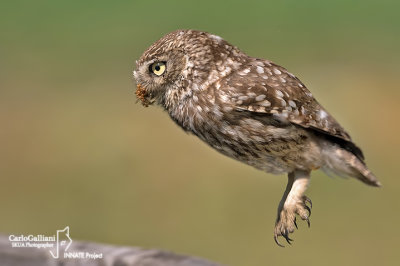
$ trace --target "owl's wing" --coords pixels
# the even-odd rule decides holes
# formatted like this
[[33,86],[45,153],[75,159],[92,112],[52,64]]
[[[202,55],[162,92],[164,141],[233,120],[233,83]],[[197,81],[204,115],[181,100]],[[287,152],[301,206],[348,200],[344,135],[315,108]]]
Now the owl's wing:
[[284,68],[266,60],[255,59],[248,67],[241,70],[238,74],[226,79],[226,85],[230,88],[229,95],[231,102],[237,111],[242,111],[270,115],[280,120],[289,122],[305,128],[311,129],[324,135],[353,153],[362,160],[364,159],[362,152],[352,141],[350,136],[343,128],[314,98],[311,93],[299,79],[290,73]]

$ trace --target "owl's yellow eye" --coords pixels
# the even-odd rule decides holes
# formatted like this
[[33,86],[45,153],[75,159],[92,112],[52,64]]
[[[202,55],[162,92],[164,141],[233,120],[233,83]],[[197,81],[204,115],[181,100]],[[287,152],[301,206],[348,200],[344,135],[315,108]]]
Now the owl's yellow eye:
[[150,65],[150,71],[155,74],[155,75],[160,76],[164,73],[166,69],[166,65],[165,62],[156,62]]

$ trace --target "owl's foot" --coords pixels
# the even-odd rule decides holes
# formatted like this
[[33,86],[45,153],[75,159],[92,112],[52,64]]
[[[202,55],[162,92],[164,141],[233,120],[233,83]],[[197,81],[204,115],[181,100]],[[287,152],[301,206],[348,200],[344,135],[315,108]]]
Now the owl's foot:
[[303,196],[300,200],[291,205],[287,206],[285,205],[281,211],[278,217],[275,225],[274,236],[274,240],[279,246],[284,247],[283,245],[279,243],[278,238],[279,236],[283,236],[290,245],[292,240],[289,236],[290,233],[293,233],[295,228],[298,229],[296,221],[296,215],[298,215],[302,220],[307,221],[308,227],[310,227],[310,222],[309,218],[311,214],[312,202],[307,196]]
[[310,176],[310,171],[297,170],[289,174],[288,179],[288,183],[284,194],[278,208],[278,214],[275,226],[274,235],[274,240],[279,246],[284,247],[283,245],[279,243],[278,238],[279,236],[283,236],[290,245],[292,240],[289,236],[289,234],[294,232],[295,228],[297,228],[296,215],[298,215],[303,220],[307,221],[308,226],[310,226],[309,218],[311,214],[312,203],[310,199],[304,195],[304,193],[308,185]]

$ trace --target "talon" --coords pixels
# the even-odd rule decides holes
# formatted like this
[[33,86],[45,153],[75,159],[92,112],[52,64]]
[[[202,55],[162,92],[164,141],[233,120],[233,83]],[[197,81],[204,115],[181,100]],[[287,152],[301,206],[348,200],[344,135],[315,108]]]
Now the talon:
[[296,216],[294,220],[294,224],[296,228],[297,230],[298,228],[296,220]]
[[310,221],[308,217],[306,220],[309,228],[310,228]]
[[288,243],[289,244],[291,245],[291,242],[289,241],[294,241],[289,237],[289,233],[288,230],[285,230],[284,234],[283,232],[282,235]]
[[[304,204],[304,206],[309,213],[308,216],[312,215],[311,214],[311,210],[309,206],[308,208],[308,206]],[[307,217],[307,219],[308,219],[308,218]]]
[[311,199],[306,196],[304,196],[305,203],[306,202],[310,204],[310,208],[312,208],[312,203]]
[[274,235],[274,239],[277,245],[284,248],[285,246],[279,243],[278,238],[278,236],[276,235]]
[[285,239],[287,242],[287,243],[291,245],[291,242],[289,242],[294,240],[290,238],[289,237],[288,235],[284,235]]

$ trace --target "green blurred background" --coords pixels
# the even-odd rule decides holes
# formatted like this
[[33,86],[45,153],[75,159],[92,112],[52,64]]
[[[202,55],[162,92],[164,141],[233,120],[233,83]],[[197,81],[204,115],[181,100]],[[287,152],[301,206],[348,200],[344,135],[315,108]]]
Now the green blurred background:
[[[1,1],[0,6],[0,233],[51,234],[69,224],[72,238],[115,244],[159,248],[202,257],[233,266],[248,265],[398,265],[399,253],[400,222],[398,161],[399,137],[400,92],[399,87],[400,1],[237,1]],[[381,189],[371,188],[355,180],[328,177],[320,172],[315,172],[307,194],[314,204],[310,230],[303,221],[293,236],[295,241],[292,247],[278,248],[272,238],[277,206],[286,184],[286,177],[269,175],[224,157],[177,127],[160,108],[143,108],[134,97],[135,85],[131,74],[135,61],[149,45],[167,33],[180,28],[190,28],[208,31],[221,36],[250,55],[269,59],[284,66],[301,78],[317,98],[341,123],[363,149],[369,165],[385,186]]]

